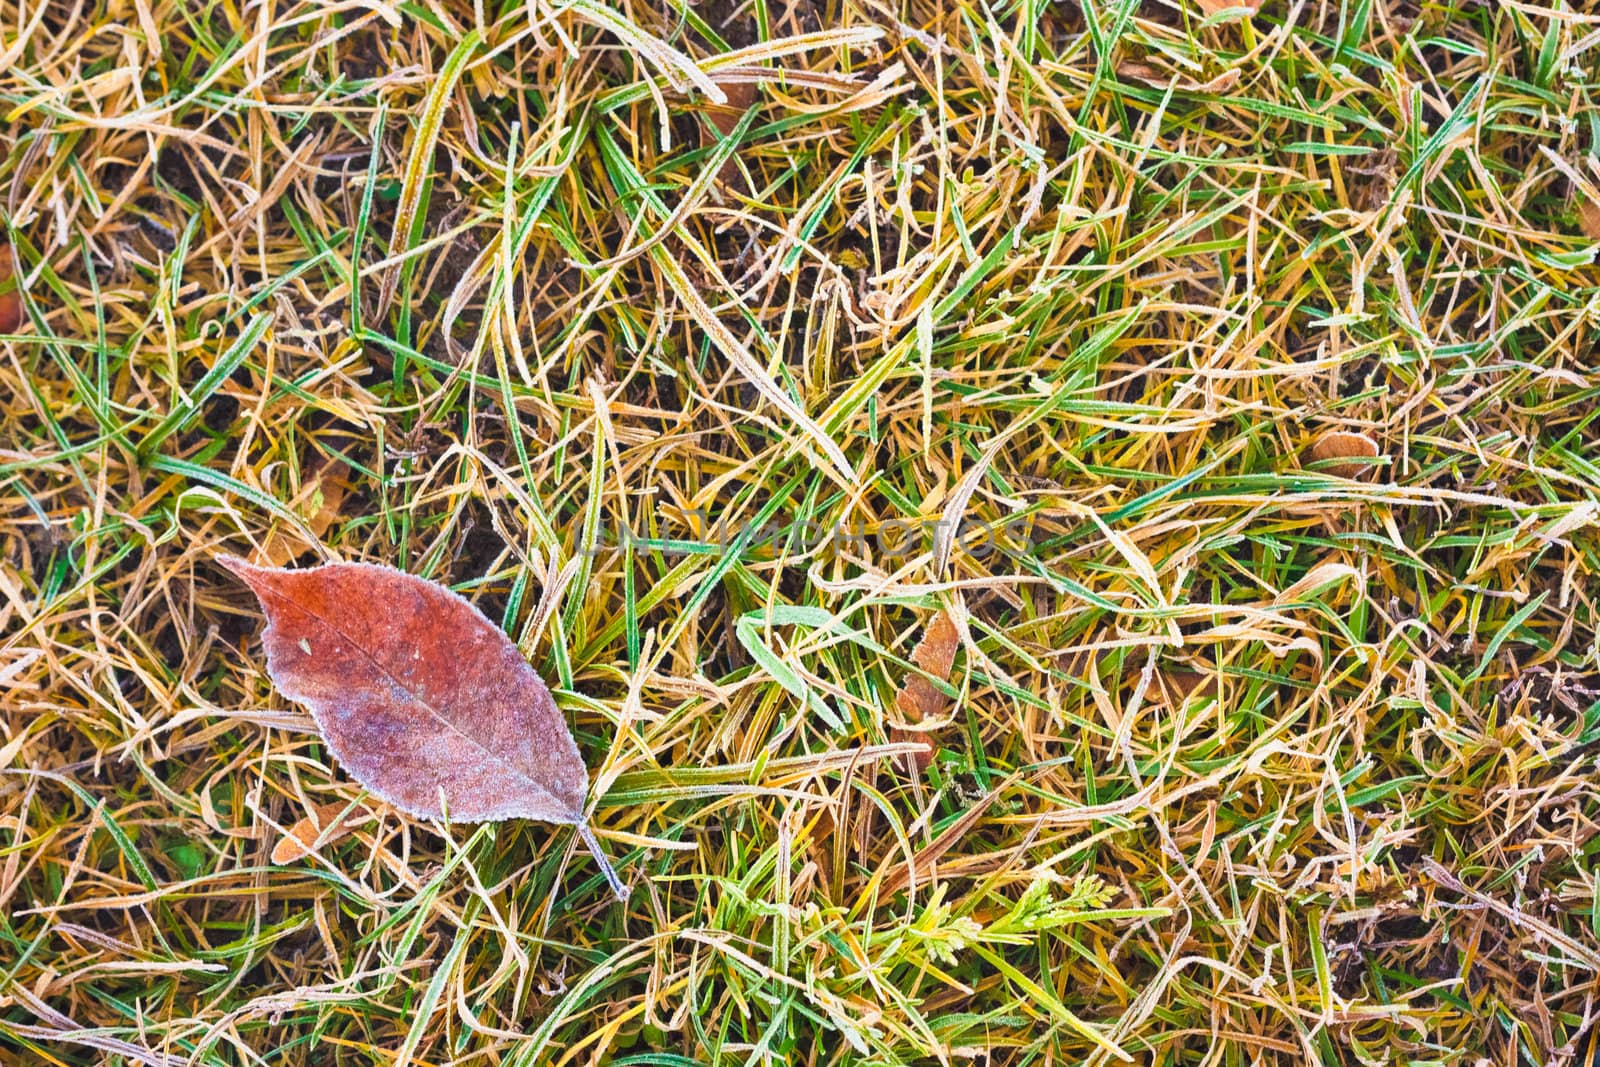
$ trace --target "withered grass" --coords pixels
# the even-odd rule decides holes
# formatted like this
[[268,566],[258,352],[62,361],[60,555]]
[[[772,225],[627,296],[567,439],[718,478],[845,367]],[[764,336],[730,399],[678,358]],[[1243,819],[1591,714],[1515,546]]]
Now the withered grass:
[[[1596,311],[1600,304],[1600,18],[1589,4],[1296,3],[769,0],[371,3],[0,0],[0,217],[26,314],[0,351],[0,1059],[28,1065],[627,1064],[1580,1064],[1600,1007],[1600,691]],[[376,559],[452,584],[504,624],[555,689],[596,777],[595,827],[634,892],[619,906],[568,830],[534,823],[440,828],[401,820],[361,793],[264,677],[254,602],[213,560],[224,551],[284,564]],[[941,611],[960,635],[953,672],[917,688],[936,713],[904,722],[895,707],[914,647]],[[351,814],[354,831],[284,865],[270,860],[286,829],[314,811]]]

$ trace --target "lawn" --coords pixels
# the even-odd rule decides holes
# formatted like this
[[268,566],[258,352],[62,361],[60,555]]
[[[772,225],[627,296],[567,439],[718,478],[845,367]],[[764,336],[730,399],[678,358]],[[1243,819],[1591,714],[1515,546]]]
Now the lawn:
[[[0,1060],[9,1066],[646,1065],[1589,1064],[1600,1005],[1600,356],[1600,16],[1590,4],[1381,0],[365,0],[0,0]],[[546,680],[590,774],[588,823],[630,894],[619,900],[573,827],[526,819],[476,823],[409,816],[352,777],[303,709],[268,678],[261,606],[219,557],[271,566],[373,561],[446,585],[475,604]]]

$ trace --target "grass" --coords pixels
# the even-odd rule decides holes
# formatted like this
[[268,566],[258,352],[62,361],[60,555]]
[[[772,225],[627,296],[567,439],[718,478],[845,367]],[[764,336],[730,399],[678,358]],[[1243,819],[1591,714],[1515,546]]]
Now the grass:
[[[1001,1064],[1585,1064],[1600,992],[1597,306],[1600,295],[1600,16],[1581,4],[1149,1],[817,0],[361,4],[0,1],[0,214],[27,316],[0,349],[0,1059],[21,1064]],[[634,893],[618,905],[570,830],[534,823],[439,827],[397,818],[350,781],[265,678],[255,604],[213,560],[225,551],[284,564],[376,559],[452,584],[503,624],[553,686],[595,776],[595,826]],[[919,639],[944,611],[961,639],[950,677],[926,677],[924,719],[896,704]],[[355,832],[285,866],[268,861],[285,828],[325,804],[372,813]]]

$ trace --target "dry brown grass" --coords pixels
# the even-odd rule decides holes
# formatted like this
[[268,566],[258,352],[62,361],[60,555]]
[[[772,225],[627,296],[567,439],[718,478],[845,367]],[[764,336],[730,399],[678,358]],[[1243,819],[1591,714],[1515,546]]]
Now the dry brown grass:
[[[706,3],[49,3],[0,2],[0,205],[27,319],[0,344],[0,1058],[31,1064],[1113,1063],[1575,1063],[1598,1013],[1596,532],[1596,59],[1600,16],[1564,5],[1266,4],[1253,17],[1183,4]],[[635,892],[619,906],[566,832],[540,824],[428,827],[383,811],[288,866],[269,862],[284,830],[313,811],[369,805],[263,676],[254,604],[212,561],[225,549],[277,562],[375,558],[453,584],[504,624],[550,681],[596,776],[597,826]],[[917,686],[949,719],[902,723],[894,702],[926,623],[943,609],[961,638],[952,676]],[[906,756],[911,724],[937,747],[925,771]]]

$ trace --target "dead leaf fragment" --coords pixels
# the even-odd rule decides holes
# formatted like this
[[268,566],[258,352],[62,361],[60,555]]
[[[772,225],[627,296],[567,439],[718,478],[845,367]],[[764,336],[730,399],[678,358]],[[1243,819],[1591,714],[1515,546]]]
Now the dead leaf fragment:
[[[271,862],[277,866],[294,862],[312,854],[322,847],[330,846],[345,837],[363,823],[373,817],[371,812],[359,806],[353,807],[346,801],[333,801],[319,806],[310,814],[298,820],[277,843],[271,854]],[[348,810],[349,814],[341,821],[340,816]]]
[[[312,501],[317,504],[308,516],[302,509],[307,528],[319,541],[342,516],[342,511],[349,484],[346,478],[347,467],[340,459],[330,458],[319,467],[307,483],[303,483],[300,498],[306,501],[308,511]],[[263,544],[262,555],[272,566],[282,567],[309,549],[315,547],[293,529],[280,527],[274,530]]]
[[1231,68],[1204,82],[1186,74],[1166,71],[1142,60],[1126,60],[1117,66],[1118,79],[1125,81],[1133,80],[1142,82],[1156,88],[1165,89],[1172,83],[1178,91],[1207,94],[1219,94],[1233,89],[1242,75],[1238,68]]
[[13,334],[19,331],[25,317],[21,292],[14,283],[13,272],[13,251],[9,245],[0,242],[0,334]]
[[1600,202],[1580,194],[1577,211],[1580,227],[1583,233],[1588,237],[1595,240],[1600,240]]
[[1121,62],[1117,65],[1116,72],[1119,79],[1123,81],[1135,80],[1159,87],[1165,86],[1167,79],[1163,77],[1161,70],[1149,63],[1139,60],[1128,59]]
[[[912,654],[911,661],[928,674],[943,680],[948,680],[959,643],[959,633],[947,612],[941,610],[933,617]],[[896,696],[896,709],[906,724],[920,724],[929,719],[939,717],[946,709],[948,698],[931,681],[919,674],[908,672]],[[927,742],[925,732],[892,726],[888,736],[895,742]],[[932,760],[932,745],[910,759],[917,770],[925,770]]]
[[[1334,431],[1322,435],[1310,447],[1308,454],[1311,462],[1322,464],[1322,470],[1340,477],[1354,479],[1373,470],[1375,465],[1360,460],[1376,460],[1380,454],[1379,446],[1373,439],[1364,434],[1345,431]],[[1353,462],[1335,462],[1340,460],[1350,460]]]
[[[754,104],[757,94],[756,81],[747,79],[731,80],[717,82],[727,97],[726,104],[707,104],[707,116],[723,136],[731,134],[747,110]],[[703,144],[710,135],[702,135]]]
[[1181,668],[1171,668],[1160,671],[1160,681],[1179,706],[1192,698],[1203,699],[1214,697],[1217,693],[1216,677],[1212,674]]
[[[707,117],[722,137],[728,136],[735,130],[746,111],[755,103],[758,85],[752,80],[729,80],[716,82],[728,98],[725,104],[707,104]],[[722,165],[718,173],[718,180],[725,185],[731,185],[740,175],[734,159],[730,157]],[[719,138],[702,125],[699,130],[701,147],[708,148],[714,145]]]
[[1343,165],[1348,198],[1354,210],[1365,212],[1375,211],[1388,202],[1398,175],[1398,155],[1393,147],[1371,150],[1363,156],[1347,161]]
[[1204,15],[1211,16],[1230,9],[1245,9],[1251,17],[1259,12],[1263,0],[1194,0]]
[[[911,657],[913,663],[927,673],[943,679],[948,679],[959,643],[958,632],[946,612],[940,611],[933,617]],[[897,696],[896,705],[902,712],[916,719],[922,719],[939,713],[946,703],[946,696],[926,678],[916,674],[908,674]]]
[[398,810],[416,817],[470,822],[528,818],[576,826],[620,898],[626,895],[588,826],[584,809],[589,778],[582,757],[547,687],[513,643],[470,602],[441,585],[381,565],[341,563],[292,570],[255,566],[233,556],[219,561],[253,589],[268,619],[263,636],[269,675],[283,694],[308,708],[331,753],[360,784]]

